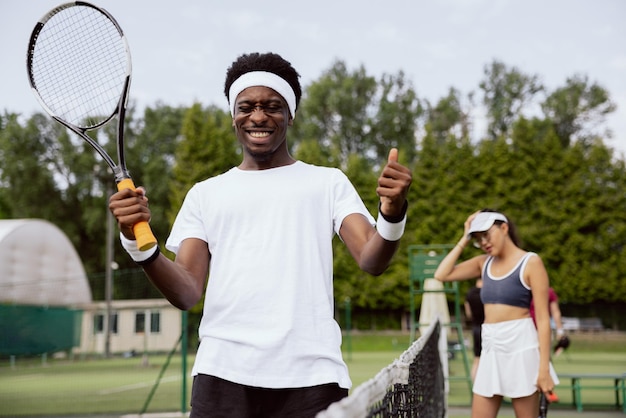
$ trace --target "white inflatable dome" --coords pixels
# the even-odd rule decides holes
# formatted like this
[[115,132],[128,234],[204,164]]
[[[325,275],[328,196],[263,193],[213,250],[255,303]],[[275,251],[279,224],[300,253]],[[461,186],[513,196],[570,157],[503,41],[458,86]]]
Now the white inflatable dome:
[[0,220],[0,303],[21,305],[54,306],[72,307],[92,301],[91,292],[83,265],[75,249],[68,238],[58,227],[47,221],[36,219],[20,219],[16,220]]

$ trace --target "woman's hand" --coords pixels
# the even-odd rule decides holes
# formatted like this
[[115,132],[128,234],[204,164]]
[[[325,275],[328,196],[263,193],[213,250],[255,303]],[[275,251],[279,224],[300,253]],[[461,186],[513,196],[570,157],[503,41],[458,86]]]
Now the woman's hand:
[[471,223],[480,212],[481,211],[476,211],[468,217],[464,224],[464,232],[463,236],[467,238],[469,233]]

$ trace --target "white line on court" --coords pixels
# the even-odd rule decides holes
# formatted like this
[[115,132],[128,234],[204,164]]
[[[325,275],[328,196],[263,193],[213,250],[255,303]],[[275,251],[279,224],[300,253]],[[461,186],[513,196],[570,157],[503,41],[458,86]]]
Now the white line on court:
[[[102,390],[96,393],[99,395],[108,395],[116,393],[125,392],[125,391],[139,389],[152,386],[156,382],[151,381],[149,382],[142,382],[130,385],[127,385],[109,389]],[[172,376],[164,378],[159,382],[166,382],[164,383],[171,382],[181,380],[181,376]]]

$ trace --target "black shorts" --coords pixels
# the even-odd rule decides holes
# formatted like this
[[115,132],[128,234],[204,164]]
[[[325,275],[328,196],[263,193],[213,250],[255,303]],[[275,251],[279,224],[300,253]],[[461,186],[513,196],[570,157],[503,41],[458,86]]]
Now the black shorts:
[[212,376],[200,374],[194,377],[192,390],[190,418],[220,418],[224,417],[233,418],[295,418],[314,418],[317,413],[326,409],[330,404],[343,398],[348,395],[348,389],[340,388],[337,383],[299,388],[273,389],[254,387],[238,384]]
[[479,358],[482,350],[481,326],[474,326],[473,329],[473,346],[474,356]]

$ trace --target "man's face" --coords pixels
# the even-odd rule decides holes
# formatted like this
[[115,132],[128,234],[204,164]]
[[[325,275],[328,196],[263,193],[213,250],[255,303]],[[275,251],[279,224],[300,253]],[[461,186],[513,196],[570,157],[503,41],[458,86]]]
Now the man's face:
[[286,139],[287,129],[292,123],[288,106],[283,97],[270,88],[261,86],[253,86],[245,89],[237,96],[234,111],[233,125],[238,139],[244,148],[244,152],[250,155],[256,160],[265,160],[271,157],[280,147],[286,147]]

